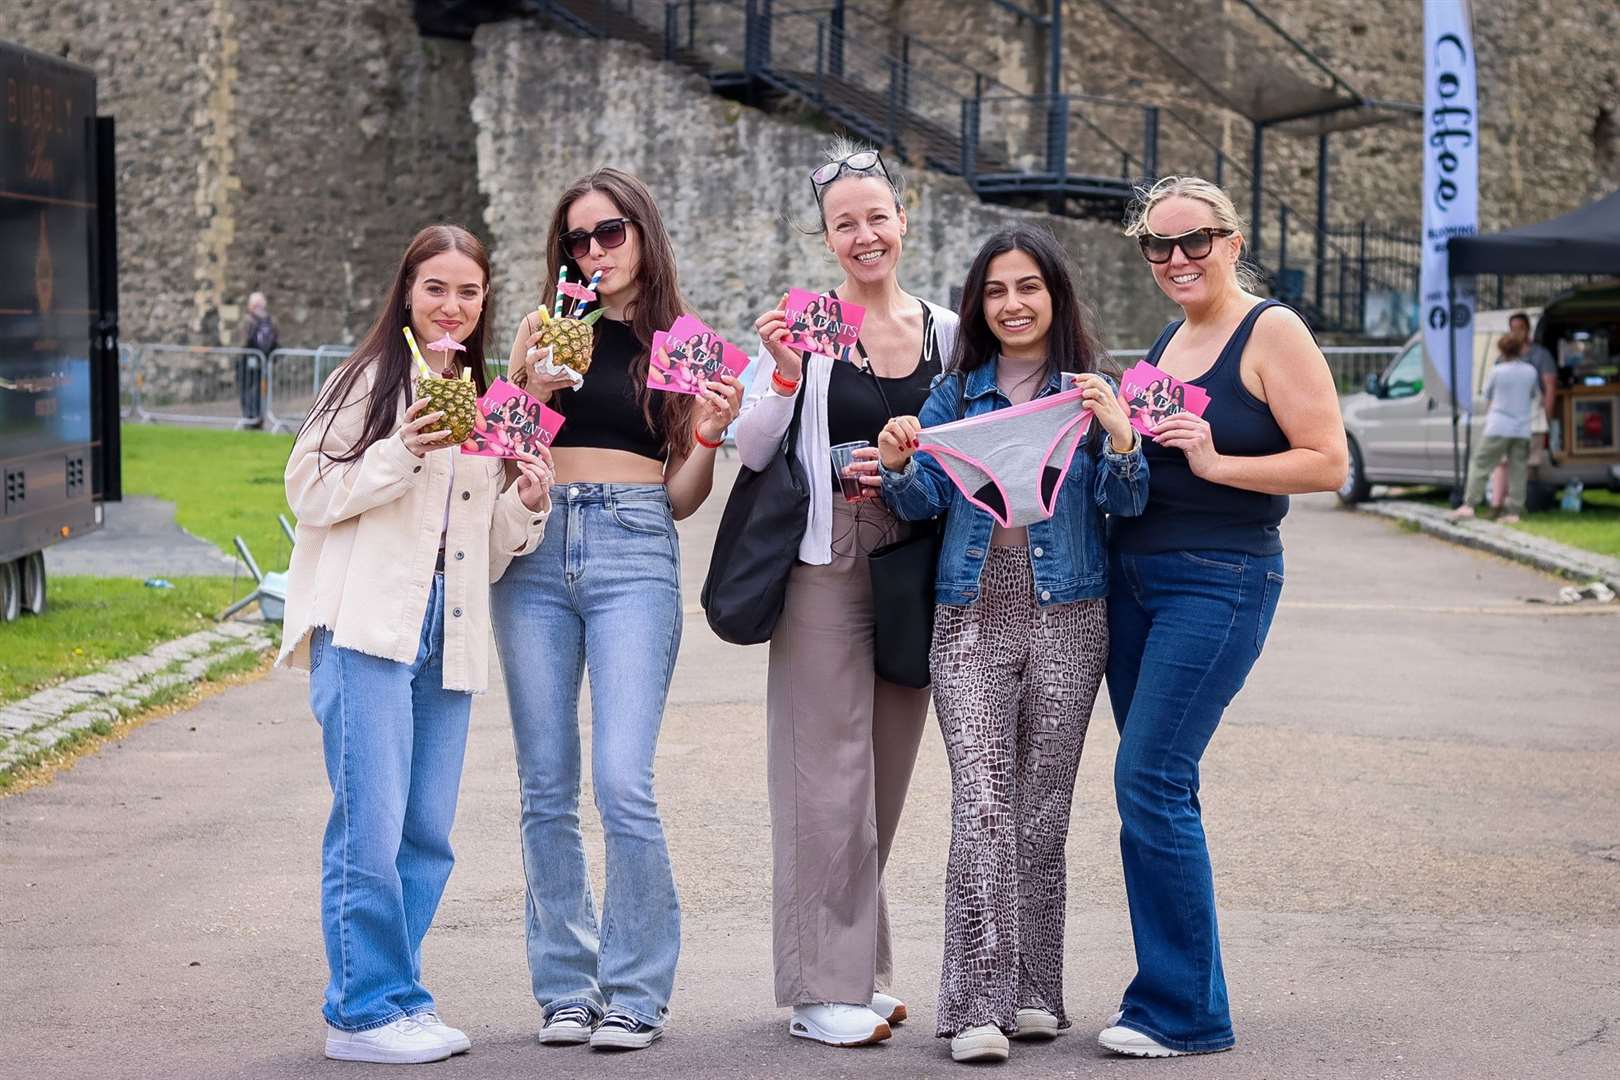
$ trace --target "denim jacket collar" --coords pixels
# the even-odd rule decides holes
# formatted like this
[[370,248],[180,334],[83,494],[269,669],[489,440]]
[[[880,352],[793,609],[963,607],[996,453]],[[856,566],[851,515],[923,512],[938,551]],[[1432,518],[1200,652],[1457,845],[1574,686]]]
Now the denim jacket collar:
[[[963,398],[970,401],[981,398],[990,393],[999,392],[997,381],[1000,357],[999,352],[994,359],[967,374]],[[1040,397],[1057,392],[1062,388],[1062,372],[1052,372],[1045,385],[1035,396]]]

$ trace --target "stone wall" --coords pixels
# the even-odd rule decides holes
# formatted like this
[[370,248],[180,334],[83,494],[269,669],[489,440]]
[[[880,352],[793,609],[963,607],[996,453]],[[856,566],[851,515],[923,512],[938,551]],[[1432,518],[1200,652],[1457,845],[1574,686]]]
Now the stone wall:
[[[476,36],[474,117],[478,130],[478,173],[496,258],[497,305],[505,324],[533,303],[543,272],[543,244],[556,197],[574,177],[609,164],[640,175],[656,197],[677,253],[683,289],[706,321],[743,344],[758,312],[790,286],[826,288],[838,281],[838,267],[818,236],[806,236],[795,224],[817,220],[806,174],[819,160],[825,133],[711,95],[703,81],[682,67],[654,60],[639,47],[615,42],[592,43],[589,64],[579,63],[579,42],[520,21],[484,26]],[[907,199],[909,222],[900,277],[905,288],[945,304],[983,239],[1000,225],[1033,218],[1053,226],[1081,270],[1081,281],[1108,344],[1135,345],[1152,339],[1172,311],[1118,226],[1051,217],[983,204],[958,180],[913,169]]]
[[267,292],[285,345],[349,341],[363,330],[406,242],[419,226],[438,220],[481,223],[467,104],[471,97],[470,44],[420,38],[407,0],[302,0],[297,4],[244,0],[8,0],[0,37],[91,66],[98,75],[99,110],[117,119],[121,322],[125,340],[233,345],[249,291]]

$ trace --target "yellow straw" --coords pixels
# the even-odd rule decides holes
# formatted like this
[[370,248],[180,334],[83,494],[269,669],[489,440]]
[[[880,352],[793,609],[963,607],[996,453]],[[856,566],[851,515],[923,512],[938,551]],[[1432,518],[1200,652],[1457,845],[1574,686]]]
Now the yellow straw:
[[414,338],[411,328],[407,326],[403,328],[403,333],[421,375],[426,376],[432,376],[433,372],[423,357]]

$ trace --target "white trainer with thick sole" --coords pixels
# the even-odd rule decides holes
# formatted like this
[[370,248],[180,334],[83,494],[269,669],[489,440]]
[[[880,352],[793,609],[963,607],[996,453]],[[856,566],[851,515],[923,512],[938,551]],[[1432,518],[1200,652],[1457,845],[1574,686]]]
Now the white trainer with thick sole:
[[950,1046],[952,1059],[957,1062],[986,1061],[1007,1061],[1009,1056],[1009,1042],[1005,1034],[995,1025],[981,1025],[960,1031],[951,1040]]
[[873,1044],[890,1038],[891,1030],[888,1022],[874,1010],[862,1005],[838,1003],[823,1003],[797,1006],[792,1011],[789,1028],[791,1035],[839,1047],[849,1047]]
[[1162,1058],[1180,1056],[1188,1056],[1189,1052],[1168,1048],[1146,1035],[1126,1027],[1116,1025],[1103,1030],[1098,1037],[1099,1046],[1122,1055],[1149,1058]]
[[453,1055],[450,1045],[411,1018],[402,1018],[386,1025],[358,1032],[347,1032],[328,1025],[324,1055],[329,1059],[385,1064],[413,1064],[445,1060]]
[[469,1052],[472,1044],[465,1032],[448,1025],[433,1011],[426,1011],[410,1017],[426,1030],[437,1036],[451,1048],[452,1055]]
[[908,1017],[908,1011],[905,1004],[901,999],[885,993],[874,993],[870,1008],[875,1013],[884,1018],[891,1028],[902,1024]]
[[1032,1007],[1019,1008],[1015,1015],[1015,1029],[1010,1037],[1014,1039],[1030,1041],[1048,1041],[1056,1038],[1059,1032],[1059,1022],[1057,1017],[1048,1010]]

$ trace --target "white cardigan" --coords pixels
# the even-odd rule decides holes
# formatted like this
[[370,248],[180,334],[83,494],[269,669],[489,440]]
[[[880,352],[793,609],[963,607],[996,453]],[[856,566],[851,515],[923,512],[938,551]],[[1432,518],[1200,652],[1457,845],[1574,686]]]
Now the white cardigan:
[[[811,495],[806,529],[798,556],[805,564],[824,565],[831,561],[832,493],[824,474],[831,468],[827,400],[832,364],[842,362],[812,353],[805,364],[800,393],[806,395],[795,451],[810,480]],[[780,447],[792,418],[795,398],[782,396],[771,389],[771,377],[777,365],[762,340],[755,357],[758,362],[747,400],[733,431],[742,464],[755,471],[764,468]],[[924,300],[930,312],[937,355],[947,366],[954,349],[958,327],[956,313]]]

